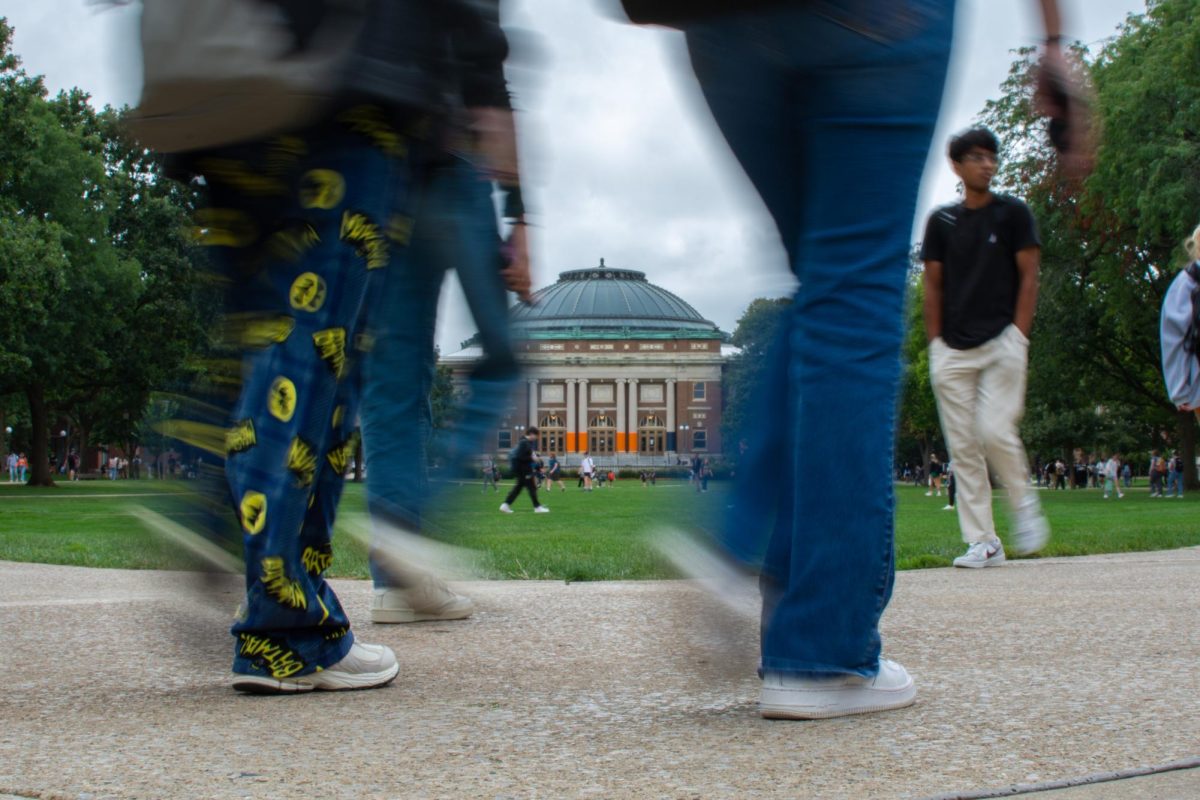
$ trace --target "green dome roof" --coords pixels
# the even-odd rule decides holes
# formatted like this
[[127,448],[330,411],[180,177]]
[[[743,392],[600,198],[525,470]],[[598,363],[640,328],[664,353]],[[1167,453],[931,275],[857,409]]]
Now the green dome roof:
[[510,312],[516,337],[529,338],[726,338],[715,324],[705,319],[691,306],[676,295],[647,281],[645,273],[639,271],[607,268],[602,259],[599,267],[561,272],[557,282],[534,293],[532,305],[515,305]]

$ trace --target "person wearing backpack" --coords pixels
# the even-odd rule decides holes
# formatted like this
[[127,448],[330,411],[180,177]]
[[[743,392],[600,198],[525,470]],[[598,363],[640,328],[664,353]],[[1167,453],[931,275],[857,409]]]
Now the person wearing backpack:
[[1184,479],[1183,462],[1176,452],[1172,452],[1171,458],[1169,459],[1167,469],[1167,486],[1165,496],[1170,497],[1174,496],[1179,499],[1183,499]]
[[511,505],[518,497],[523,488],[527,491],[533,504],[535,513],[549,513],[549,509],[541,504],[538,499],[535,466],[537,460],[536,445],[538,438],[538,428],[530,426],[514,450],[510,460],[516,482],[499,508],[502,513],[514,513]]

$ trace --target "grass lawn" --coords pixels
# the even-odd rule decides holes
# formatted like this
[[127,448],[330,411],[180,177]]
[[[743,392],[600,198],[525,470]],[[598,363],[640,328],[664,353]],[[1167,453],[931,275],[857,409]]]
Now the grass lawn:
[[[543,495],[551,514],[533,515],[526,496],[517,501],[517,514],[499,514],[500,494],[481,494],[477,485],[451,486],[446,490],[446,510],[434,520],[443,539],[482,553],[488,574],[495,578],[593,580],[668,578],[670,573],[645,544],[642,534],[649,528],[667,522],[685,527],[704,524],[719,516],[729,487],[715,483],[707,495],[697,495],[680,481],[661,481],[656,488],[644,489],[635,481],[626,481],[613,488],[586,494],[575,489]],[[0,560],[128,568],[185,569],[196,566],[186,554],[153,536],[126,512],[134,503],[159,512],[178,511],[181,498],[173,494],[188,483],[148,481],[88,481],[46,489],[0,484]],[[1054,535],[1043,555],[1071,555],[1163,549],[1200,545],[1200,526],[1194,506],[1200,495],[1183,499],[1150,499],[1146,487],[1133,487],[1123,500],[1103,500],[1099,491],[1040,492]],[[897,488],[897,565],[902,569],[946,566],[963,551],[954,512],[942,510],[945,498],[925,497],[923,489],[906,486]],[[365,549],[345,535],[335,537],[334,577],[366,577]],[[364,512],[362,485],[348,484],[342,513]],[[1001,498],[997,496],[997,518],[1003,536],[1007,529]]]

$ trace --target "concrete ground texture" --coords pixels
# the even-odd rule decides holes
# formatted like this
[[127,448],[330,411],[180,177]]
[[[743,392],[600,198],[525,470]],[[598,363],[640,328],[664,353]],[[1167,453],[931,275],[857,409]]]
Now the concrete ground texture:
[[[885,654],[905,665],[918,681],[918,702],[912,708],[881,714],[813,722],[766,721],[756,713],[756,622],[721,610],[691,583],[679,581],[605,583],[477,582],[459,584],[479,605],[469,621],[379,627],[366,621],[371,586],[360,581],[333,581],[363,641],[388,643],[401,660],[401,677],[384,690],[278,697],[240,696],[229,687],[230,619],[241,589],[232,575],[213,582],[185,573],[102,570],[0,562],[0,795],[47,798],[885,798],[978,797],[1018,784],[1031,785],[1200,757],[1200,631],[1200,548],[1164,552],[1018,561],[987,570],[928,570],[900,573],[884,624]],[[1200,797],[1200,770],[1193,769],[1032,795],[1057,800]]]

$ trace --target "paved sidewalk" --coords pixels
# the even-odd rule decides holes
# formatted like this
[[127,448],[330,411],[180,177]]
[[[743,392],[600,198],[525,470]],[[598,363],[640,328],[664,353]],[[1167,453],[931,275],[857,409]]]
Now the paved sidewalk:
[[[919,681],[918,705],[898,712],[818,722],[769,722],[756,716],[755,623],[724,616],[689,584],[677,581],[626,583],[490,582],[464,584],[481,609],[467,622],[374,627],[365,621],[370,592],[366,582],[334,581],[363,639],[392,645],[402,662],[401,678],[384,690],[285,697],[239,697],[226,682],[232,640],[225,632],[240,591],[236,579],[207,587],[198,577],[179,573],[96,570],[0,562],[0,794],[49,798],[644,798],[919,798],[1059,780],[1200,756],[1200,630],[1200,548],[1168,552],[1011,562],[1002,568],[974,571],[942,569],[900,573],[884,627],[886,653],[906,665]],[[1030,796],[1058,800],[1200,797],[1200,771],[1193,770]]]

